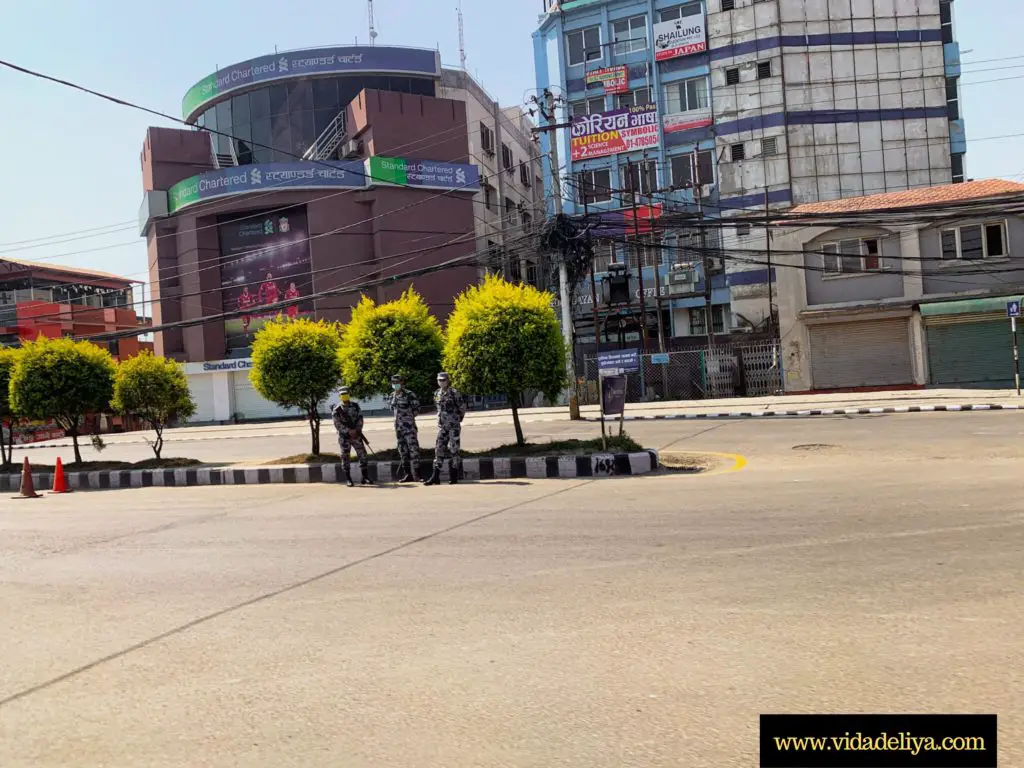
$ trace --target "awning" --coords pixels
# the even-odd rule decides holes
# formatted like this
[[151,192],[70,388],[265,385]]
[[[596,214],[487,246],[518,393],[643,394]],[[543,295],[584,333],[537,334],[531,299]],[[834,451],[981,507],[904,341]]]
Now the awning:
[[1018,295],[991,297],[932,303],[920,305],[920,314],[924,317],[933,317],[949,315],[982,314],[993,314],[998,313],[1005,316],[1007,303],[1013,301],[1022,301],[1022,297]]

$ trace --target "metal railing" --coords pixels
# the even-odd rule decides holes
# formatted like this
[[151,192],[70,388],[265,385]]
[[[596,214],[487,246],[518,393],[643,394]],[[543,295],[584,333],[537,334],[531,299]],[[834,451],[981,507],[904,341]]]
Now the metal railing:
[[217,134],[210,133],[211,152],[213,160],[214,167],[220,169],[230,167],[237,167],[239,163],[234,139],[228,139],[229,152],[225,153],[217,152]]
[[345,139],[345,111],[340,111],[302,156],[303,160],[327,160],[332,159],[333,155]]
[[[640,355],[640,371],[627,376],[627,403],[765,396],[781,392],[782,378],[777,346],[766,341],[717,345],[710,352],[706,349],[671,352],[661,355]],[[581,404],[593,405],[598,403],[598,362],[596,357],[586,357],[578,392]]]

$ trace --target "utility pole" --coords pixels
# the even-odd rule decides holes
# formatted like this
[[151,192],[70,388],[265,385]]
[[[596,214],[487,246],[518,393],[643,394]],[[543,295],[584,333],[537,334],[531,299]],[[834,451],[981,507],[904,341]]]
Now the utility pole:
[[[767,326],[772,350],[772,367],[777,370],[778,364],[778,352],[776,342],[775,326],[774,321],[773,298],[772,253],[771,249],[772,233],[769,218],[770,214],[769,203],[769,194],[766,186],[764,197],[765,223],[767,270],[768,289],[769,311]],[[781,390],[782,385],[781,377],[778,383]]]
[[[576,384],[572,316],[566,259],[568,252],[564,248],[559,265],[559,289],[563,336],[567,349],[566,367],[569,380],[568,390],[570,414],[571,420],[580,420],[580,414]],[[560,179],[560,167],[557,136],[554,132],[560,127],[556,122],[555,112],[556,98],[549,88],[544,90],[544,105],[539,105],[541,114],[545,119],[546,125],[539,129],[551,133],[549,158],[552,166],[552,185],[555,218],[560,221],[563,213]],[[585,200],[587,191],[581,190]]]
[[[595,339],[595,357],[600,353],[600,318],[596,287],[596,272],[595,261],[593,256],[591,236],[589,222],[589,211],[588,202],[585,194],[583,200],[586,227],[586,246],[589,259],[589,266],[591,286],[592,305]],[[580,174],[577,186],[578,189],[582,189],[582,174]]]
[[[657,318],[657,327],[659,347],[659,352],[665,353],[665,336],[663,316],[661,284],[660,265],[662,251],[658,248],[654,264],[655,291]],[[649,192],[647,196],[648,204],[648,219],[650,230],[649,234],[652,244],[654,240],[654,229],[653,218],[654,214],[653,205],[653,194]]]
[[[641,344],[641,354],[647,354],[647,330],[645,296],[643,273],[644,260],[640,246],[640,237],[639,218],[636,200],[637,189],[633,189],[633,165],[632,160],[627,160],[627,167],[628,189],[631,201],[634,224],[634,236],[633,251],[637,255],[639,290],[639,298],[641,322],[640,340]],[[639,187],[639,168],[638,171],[638,182],[636,186]]]
[[705,306],[705,319],[708,342],[708,359],[705,366],[709,365],[713,351],[713,313],[711,277],[712,258],[709,253],[706,242],[706,233],[704,223],[702,196],[702,183],[698,175],[699,164],[697,150],[695,149],[692,156],[692,174],[697,210],[701,252],[703,259]]

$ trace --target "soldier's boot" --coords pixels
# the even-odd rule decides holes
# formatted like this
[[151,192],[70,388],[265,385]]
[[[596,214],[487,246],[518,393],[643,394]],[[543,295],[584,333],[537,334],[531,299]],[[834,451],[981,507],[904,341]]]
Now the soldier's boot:
[[346,479],[346,483],[348,487],[354,487],[354,483],[351,476],[351,470],[347,466],[344,470],[345,477]]
[[410,482],[418,482],[421,480],[419,468],[419,461],[410,462],[410,467],[411,475]]
[[404,466],[403,475],[399,482],[406,483],[417,482],[419,479],[418,474],[419,474],[415,464],[410,461]]
[[364,465],[361,465],[361,476],[360,485],[373,485],[373,481],[369,478],[368,467]]
[[433,471],[431,475],[424,483],[425,486],[438,485],[440,484],[440,475],[441,467],[435,464],[433,467]]
[[449,461],[449,484],[456,484],[459,482],[460,468],[456,466],[453,462]]
[[411,482],[411,476],[409,468],[409,464],[407,462],[403,462],[400,469],[400,472],[396,479],[397,482],[402,483]]

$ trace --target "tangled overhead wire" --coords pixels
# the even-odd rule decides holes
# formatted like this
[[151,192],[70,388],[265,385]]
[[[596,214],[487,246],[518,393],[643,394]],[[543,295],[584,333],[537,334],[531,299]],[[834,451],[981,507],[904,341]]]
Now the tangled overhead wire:
[[555,264],[565,264],[567,273],[570,304],[575,305],[577,294],[589,275],[593,254],[588,238],[586,237],[587,225],[580,217],[572,217],[561,213],[547,220],[541,229],[539,244],[541,251],[548,254]]

